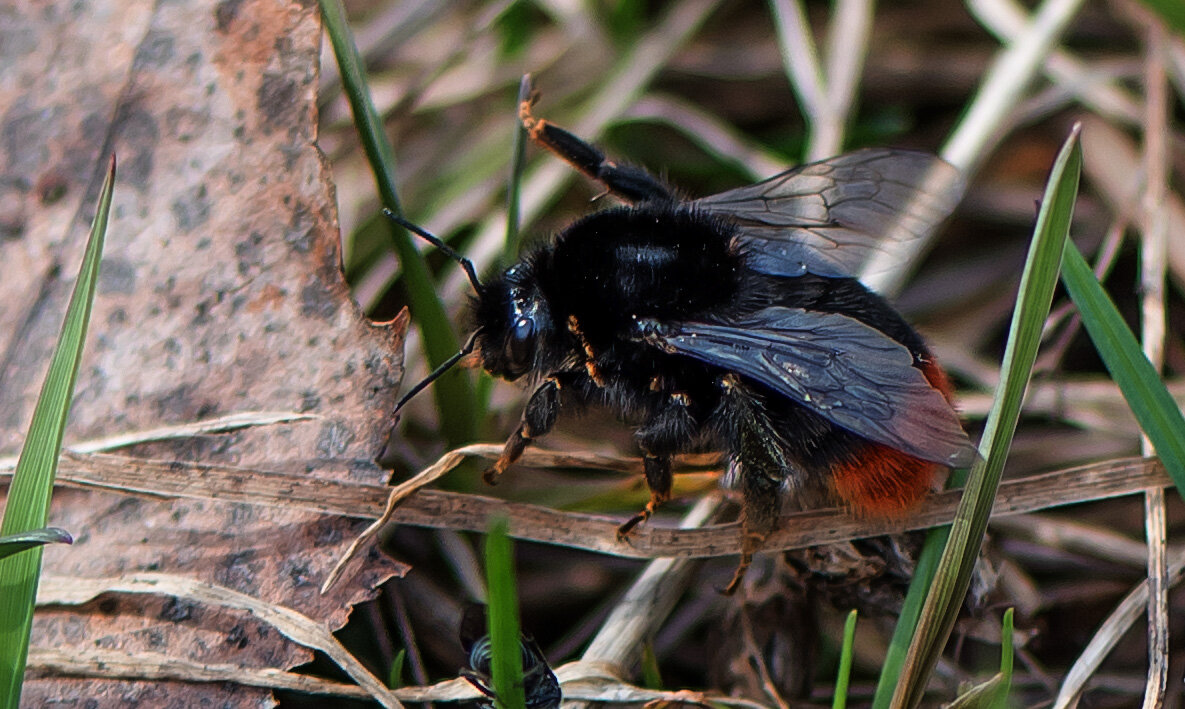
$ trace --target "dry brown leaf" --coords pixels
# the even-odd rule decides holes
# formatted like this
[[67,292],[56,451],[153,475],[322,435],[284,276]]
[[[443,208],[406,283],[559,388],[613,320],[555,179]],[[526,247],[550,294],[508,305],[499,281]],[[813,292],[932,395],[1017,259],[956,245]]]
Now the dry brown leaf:
[[[5,154],[0,192],[0,453],[17,452],[64,312],[107,154],[117,153],[120,167],[96,303],[66,441],[115,435],[250,411],[289,411],[313,418],[136,446],[127,451],[134,457],[259,469],[300,482],[384,484],[386,474],[373,463],[402,371],[401,347],[406,318],[384,325],[368,324],[352,301],[341,275],[339,237],[332,181],[316,145],[315,101],[320,25],[315,3],[243,1],[181,3],[94,1],[15,4],[5,11],[0,69],[0,126]],[[375,562],[332,595],[321,596],[317,584],[365,522],[293,509],[213,499],[162,499],[109,491],[57,490],[51,520],[73,532],[77,543],[45,554],[46,571],[60,577],[111,577],[153,570],[225,587],[336,627],[397,566]],[[114,593],[78,607],[53,607],[37,614],[34,646],[160,653],[202,664],[284,669],[306,661],[312,654],[242,612],[170,597]],[[135,699],[147,705],[271,705],[270,691],[229,684],[36,678],[26,685],[25,700],[30,706],[86,700],[108,707]]]

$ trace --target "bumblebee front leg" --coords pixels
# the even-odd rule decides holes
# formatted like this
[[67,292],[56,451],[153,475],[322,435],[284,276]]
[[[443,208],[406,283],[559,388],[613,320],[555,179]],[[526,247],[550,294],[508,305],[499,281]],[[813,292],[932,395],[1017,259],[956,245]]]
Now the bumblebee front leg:
[[534,392],[524,410],[520,424],[507,441],[502,453],[495,463],[482,474],[485,482],[492,485],[497,483],[497,479],[512,464],[519,459],[526,447],[534,439],[547,434],[554,426],[560,407],[560,395],[561,385],[558,375],[551,375]]
[[781,490],[792,471],[779,442],[777,433],[760,400],[733,375],[728,375],[721,379],[723,394],[719,415],[722,427],[730,442],[730,456],[739,469],[739,484],[742,494],[742,542],[741,559],[733,577],[722,593],[729,595],[735,592],[752,562],[754,554],[759,551],[766,537],[776,528],[781,506]]
[[643,451],[643,460],[645,479],[650,492],[650,499],[644,509],[618,528],[617,537],[619,541],[624,541],[630,532],[639,524],[647,520],[660,505],[670,499],[672,484],[671,463],[672,455],[682,449],[694,434],[695,422],[689,410],[689,401],[686,394],[677,392],[671,394],[643,428],[636,432],[635,437]]

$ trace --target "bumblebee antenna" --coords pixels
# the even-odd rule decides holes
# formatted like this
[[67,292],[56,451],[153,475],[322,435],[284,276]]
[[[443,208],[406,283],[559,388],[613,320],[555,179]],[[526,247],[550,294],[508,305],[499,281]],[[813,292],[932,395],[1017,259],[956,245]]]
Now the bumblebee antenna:
[[475,331],[468,339],[459,351],[452,356],[409,390],[399,401],[392,412],[391,418],[395,419],[401,408],[417,394],[446,372],[464,357],[474,350],[476,338],[479,332]]
[[424,239],[435,246],[449,257],[458,262],[463,269],[477,293],[481,291],[481,285],[472,261],[462,256],[438,237],[428,232],[422,228],[408,221],[388,208],[384,208],[383,212],[388,218]]

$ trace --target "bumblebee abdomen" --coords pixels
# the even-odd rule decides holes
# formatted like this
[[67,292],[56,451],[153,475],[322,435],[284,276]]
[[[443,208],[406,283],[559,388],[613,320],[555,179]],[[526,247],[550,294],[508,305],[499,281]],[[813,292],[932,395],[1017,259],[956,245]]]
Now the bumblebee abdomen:
[[[931,490],[944,466],[912,455],[887,445],[869,440],[843,428],[797,402],[766,392],[764,399],[780,431],[785,432],[782,442],[787,454],[807,477],[796,485],[812,491],[825,491],[858,515],[895,518],[907,513],[921,502]],[[938,365],[913,331],[909,329],[909,336],[900,338],[911,342],[916,366],[932,387],[949,402],[953,400],[953,389],[944,371]],[[874,323],[885,324],[874,318]]]

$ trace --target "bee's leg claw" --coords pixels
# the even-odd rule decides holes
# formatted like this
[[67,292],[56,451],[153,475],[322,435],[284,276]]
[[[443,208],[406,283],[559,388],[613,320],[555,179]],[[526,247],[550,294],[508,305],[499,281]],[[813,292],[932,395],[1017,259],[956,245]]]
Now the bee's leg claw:
[[760,549],[767,535],[763,533],[745,532],[742,541],[742,548],[741,559],[729,583],[720,593],[727,596],[733,595],[740,586],[752,562],[755,552]]
[[514,462],[518,460],[531,440],[524,432],[525,425],[520,425],[506,442],[502,453],[492,466],[483,471],[482,478],[487,485],[496,485],[499,478]]
[[[648,520],[660,504],[670,499],[669,464],[669,458],[666,462],[666,484],[660,489],[651,488],[651,497],[645,508],[619,527],[616,533],[617,541],[626,543],[630,534],[638,525]],[[650,463],[651,458],[647,457],[647,470],[649,471],[652,465],[662,467],[663,463]],[[650,476],[647,481],[650,482]]]
[[498,484],[500,476],[505,472],[504,466],[494,465],[483,471],[482,476],[483,481],[488,485],[493,486]]
[[742,559],[735,571],[732,578],[725,588],[720,591],[721,595],[729,596],[733,595],[739,587],[752,561],[752,556],[742,556]]
[[618,542],[628,543],[630,535],[637,525],[647,520],[650,516],[647,510],[636,515],[616,529],[616,537]]

